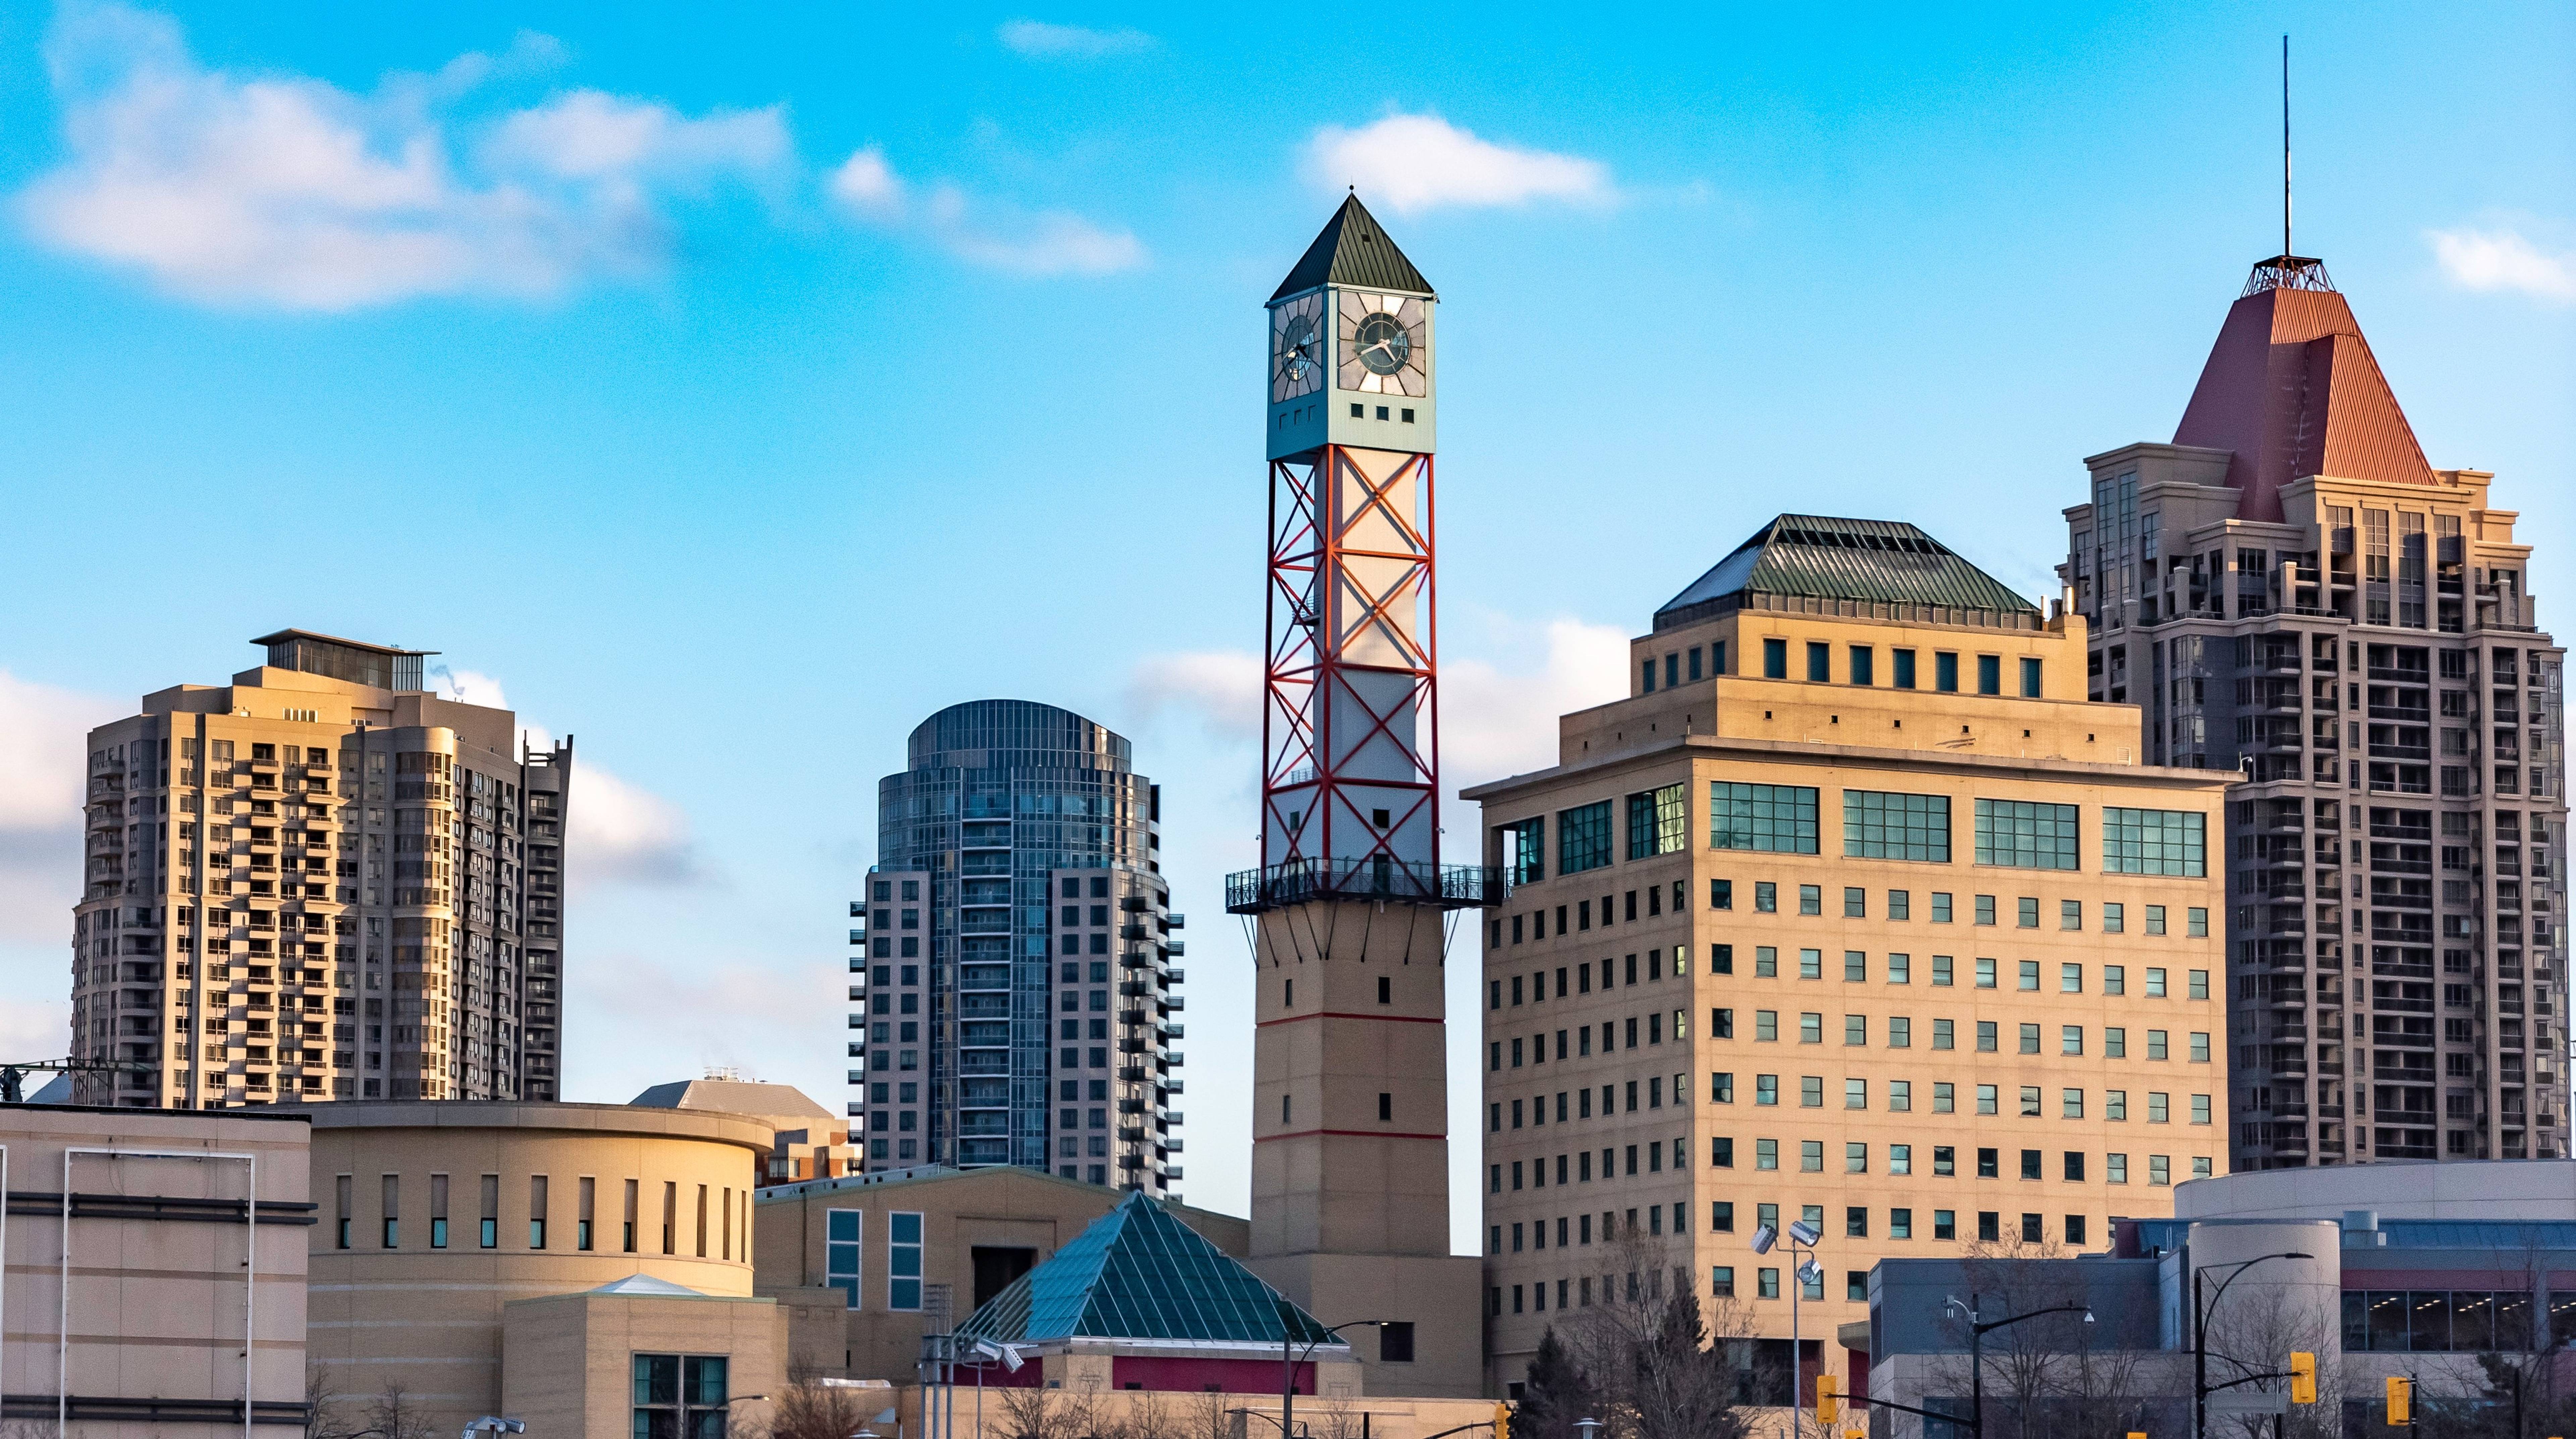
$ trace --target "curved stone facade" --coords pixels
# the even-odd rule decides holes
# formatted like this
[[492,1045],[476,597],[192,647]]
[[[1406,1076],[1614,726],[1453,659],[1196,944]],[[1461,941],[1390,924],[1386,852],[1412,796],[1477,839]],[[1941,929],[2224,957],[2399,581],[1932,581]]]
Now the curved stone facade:
[[772,1146],[771,1126],[741,1116],[608,1105],[492,1102],[354,1103],[313,1106],[313,1194],[320,1211],[310,1250],[310,1353],[343,1403],[360,1415],[396,1386],[447,1430],[503,1406],[503,1306],[511,1301],[590,1291],[639,1273],[710,1296],[747,1299],[753,1293],[751,1199],[758,1157]]

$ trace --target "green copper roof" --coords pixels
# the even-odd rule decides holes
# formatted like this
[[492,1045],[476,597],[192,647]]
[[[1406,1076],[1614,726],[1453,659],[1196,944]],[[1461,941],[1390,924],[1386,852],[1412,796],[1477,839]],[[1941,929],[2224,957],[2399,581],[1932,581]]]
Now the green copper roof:
[[1775,518],[1657,612],[1656,628],[1661,630],[1740,607],[1746,594],[1876,604],[1938,607],[2036,618],[2038,608],[1910,523],[1783,514]]
[[1300,1347],[1311,1341],[1335,1342],[1319,1322],[1152,1200],[1132,1191],[1119,1206],[977,1310],[957,1332],[1014,1344],[1077,1338],[1276,1344],[1282,1337],[1283,1317]]
[[1363,289],[1434,295],[1433,287],[1410,262],[1353,194],[1328,222],[1272,296],[1272,302],[1329,283]]

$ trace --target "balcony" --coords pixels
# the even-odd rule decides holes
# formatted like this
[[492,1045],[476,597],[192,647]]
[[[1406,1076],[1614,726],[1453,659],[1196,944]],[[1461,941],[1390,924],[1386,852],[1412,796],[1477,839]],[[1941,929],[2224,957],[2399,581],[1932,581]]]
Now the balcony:
[[[1351,857],[1322,862],[1303,860],[1228,875],[1227,906],[1229,913],[1254,914],[1319,900],[1395,901],[1449,908],[1486,907],[1501,903],[1509,890],[1500,866],[1425,866],[1378,858]],[[1174,915],[1171,923],[1178,928],[1182,917]]]

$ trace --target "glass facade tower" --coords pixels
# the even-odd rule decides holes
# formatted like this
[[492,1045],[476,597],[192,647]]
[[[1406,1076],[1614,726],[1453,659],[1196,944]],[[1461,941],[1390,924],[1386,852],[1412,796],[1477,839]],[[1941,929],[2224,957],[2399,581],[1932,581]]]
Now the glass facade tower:
[[1159,788],[1133,769],[1130,741],[1076,714],[1041,703],[993,699],[954,706],[930,717],[910,735],[906,769],[880,780],[879,859],[853,912],[866,959],[854,962],[851,1114],[863,1121],[871,1169],[914,1163],[1043,1168],[1068,1178],[1172,1194],[1176,1080],[1179,941],[1159,865]]

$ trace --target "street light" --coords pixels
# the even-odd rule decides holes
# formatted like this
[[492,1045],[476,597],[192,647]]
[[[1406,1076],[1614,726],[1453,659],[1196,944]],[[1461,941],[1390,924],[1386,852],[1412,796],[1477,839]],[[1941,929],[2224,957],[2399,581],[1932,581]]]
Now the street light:
[[2195,1371],[2194,1439],[2204,1439],[2206,1398],[2210,1390],[2206,1378],[2207,1351],[2206,1344],[2207,1315],[2214,1311],[2228,1286],[2254,1265],[2274,1259],[2308,1260],[2315,1256],[2302,1252],[2288,1251],[2259,1256],[2228,1266],[2232,1271],[2221,1283],[2204,1308],[2201,1298],[2202,1278],[2207,1269],[2195,1265],[2192,1276],[2194,1313],[2193,1340]]
[[1974,1292],[1964,1304],[1953,1295],[1946,1300],[1945,1310],[1959,1312],[1971,1329],[1972,1407],[1970,1419],[1972,1439],[1982,1439],[1982,1338],[1987,1331],[2054,1313],[2081,1312],[2086,1324],[2097,1322],[2090,1306],[2079,1304],[2061,1305],[2035,1310],[1990,1321],[1980,1321],[1977,1307],[1980,1297]]
[[1275,1311],[1282,1327],[1283,1382],[1281,1427],[1283,1439],[1295,1439],[1293,1424],[1293,1409],[1295,1366],[1306,1358],[1327,1338],[1337,1338],[1342,1328],[1384,1325],[1393,1321],[1373,1320],[1345,1321],[1339,1325],[1327,1326],[1292,1359],[1291,1348],[1294,1332],[1293,1317],[1298,1312],[1288,1300],[1281,1298],[1275,1301]]
[[1792,1267],[1792,1391],[1790,1439],[1799,1439],[1801,1422],[1799,1412],[1805,1400],[1801,1390],[1803,1386],[1803,1353],[1800,1333],[1798,1304],[1803,1289],[1809,1281],[1821,1283],[1822,1271],[1811,1249],[1821,1238],[1821,1229],[1801,1219],[1790,1223],[1784,1232],[1767,1225],[1759,1227],[1751,1237],[1750,1246],[1756,1255],[1766,1254],[1778,1243],[1785,1239],[1797,1263]]

